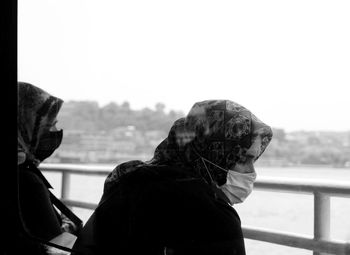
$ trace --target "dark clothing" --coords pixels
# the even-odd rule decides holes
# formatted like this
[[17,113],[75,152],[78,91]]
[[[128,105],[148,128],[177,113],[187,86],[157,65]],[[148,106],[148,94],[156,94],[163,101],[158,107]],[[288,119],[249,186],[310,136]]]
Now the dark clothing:
[[[61,218],[57,211],[54,208],[51,202],[48,188],[52,188],[40,171],[32,164],[27,162],[18,166],[19,185],[19,199],[21,214],[26,228],[27,228],[31,235],[47,240],[51,239],[62,233],[61,227]],[[24,254],[29,254],[27,249],[40,249],[40,253],[37,250],[37,254],[42,254],[43,249],[40,244],[36,244],[29,240],[27,240],[23,237],[22,243],[18,245],[21,250],[26,251]]]
[[234,255],[232,254],[245,255],[244,243],[239,216],[236,212],[228,203],[221,199],[217,189],[210,186],[201,179],[197,177],[189,175],[190,171],[167,166],[143,166],[135,171],[123,175],[108,193],[104,193],[99,205],[84,227],[74,247],[86,254],[154,254],[175,254],[180,255],[191,254]]
[[30,233],[45,240],[49,240],[62,233],[60,226],[61,226],[61,218],[57,211],[54,208],[50,199],[50,194],[48,188],[51,188],[50,184],[45,179],[39,169],[37,169],[34,165],[24,164],[19,167],[19,198],[21,211],[24,222]]
[[85,226],[74,247],[86,254],[141,254],[210,255],[245,255],[244,243],[239,216],[229,204],[240,202],[251,192],[255,178],[252,162],[259,158],[272,138],[272,130],[244,107],[229,100],[207,100],[194,104],[186,117],[176,120],[172,126],[167,137],[157,146],[153,158],[148,161],[133,160],[119,164],[106,178],[103,195],[99,205]]

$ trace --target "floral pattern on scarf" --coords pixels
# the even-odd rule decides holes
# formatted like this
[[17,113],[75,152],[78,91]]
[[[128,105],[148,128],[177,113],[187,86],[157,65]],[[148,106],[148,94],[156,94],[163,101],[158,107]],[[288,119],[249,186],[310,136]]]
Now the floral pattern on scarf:
[[41,162],[35,158],[35,153],[40,140],[40,137],[45,127],[55,119],[64,101],[51,95],[45,91],[31,84],[22,82],[18,82],[18,106],[17,119],[18,127],[17,125],[18,133],[18,164],[22,164],[26,160],[33,161],[36,165]]

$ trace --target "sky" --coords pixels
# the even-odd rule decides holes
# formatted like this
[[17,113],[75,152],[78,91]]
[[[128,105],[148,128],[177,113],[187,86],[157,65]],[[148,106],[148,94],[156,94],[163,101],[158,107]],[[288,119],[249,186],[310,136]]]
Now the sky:
[[131,0],[125,1],[107,0],[18,0],[18,79],[33,84],[66,101],[75,100],[95,100],[102,106],[110,102],[122,103],[128,101],[132,109],[153,108],[158,101],[164,103],[167,110],[181,110],[186,114],[195,102],[210,99],[226,99],[234,101],[248,108],[260,119],[271,126],[289,131],[304,130],[347,131],[350,127],[350,1],[299,0],[233,1],[180,0],[174,1],[158,0]]

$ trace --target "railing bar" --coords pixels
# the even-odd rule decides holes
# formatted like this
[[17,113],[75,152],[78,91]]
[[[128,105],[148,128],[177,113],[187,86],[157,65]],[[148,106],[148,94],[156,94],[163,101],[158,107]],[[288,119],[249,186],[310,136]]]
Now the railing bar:
[[[259,178],[254,185],[255,188],[260,189],[266,189],[281,190],[312,193],[317,191],[325,193],[333,193],[341,195],[345,194],[350,196],[350,182],[344,183],[333,182],[323,183],[307,182],[299,180],[290,181],[275,179],[270,180],[265,178]],[[111,172],[104,167],[99,170],[88,169],[81,166],[73,168],[61,167],[60,168],[56,167],[55,168],[45,165],[40,167],[43,171],[52,172],[69,172],[73,174],[94,175],[107,175]]]
[[40,168],[50,169],[69,170],[75,170],[88,171],[92,170],[103,171],[111,171],[115,168],[112,166],[113,167],[105,166],[99,166],[79,164],[80,165],[72,164],[48,164],[42,163],[41,165],[40,163]]
[[349,243],[339,241],[331,240],[315,240],[309,236],[297,235],[292,233],[273,231],[265,229],[242,226],[243,233],[245,238],[277,244],[296,248],[300,248],[320,252],[324,252],[338,254],[346,254],[347,249],[349,249],[350,245]]
[[[345,197],[343,196],[350,196],[350,182],[341,182],[329,181],[325,182],[315,181],[308,181],[297,179],[277,178],[263,177],[259,177],[254,185],[256,189],[272,190],[284,192],[312,193],[317,192],[321,192],[329,195]],[[41,164],[40,167],[43,171],[54,172],[69,172],[73,174],[82,175],[106,176],[112,171],[113,167],[102,166],[80,165],[58,164]]]
[[54,169],[40,168],[45,172],[55,172],[59,173],[64,172],[69,172],[70,174],[85,175],[92,175],[97,176],[95,175],[102,176],[106,176],[111,172],[109,171],[103,171],[89,170],[85,171],[81,170],[74,170],[58,169]]
[[346,197],[350,196],[350,182],[348,186],[338,186],[330,187],[318,186],[310,184],[301,184],[295,183],[291,184],[287,184],[265,183],[258,180],[254,184],[254,189],[272,190],[275,191],[299,193],[310,194],[317,192],[320,192],[334,196]]
[[67,199],[63,199],[62,202],[66,204],[68,206],[76,207],[85,209],[89,209],[93,210],[98,206],[96,205],[98,204],[85,202],[72,200]]

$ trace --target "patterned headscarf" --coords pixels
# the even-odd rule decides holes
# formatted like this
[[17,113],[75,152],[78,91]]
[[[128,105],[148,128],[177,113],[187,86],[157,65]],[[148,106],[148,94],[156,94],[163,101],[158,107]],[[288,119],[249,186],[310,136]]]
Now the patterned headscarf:
[[195,103],[185,118],[181,118],[175,121],[167,137],[157,147],[155,151],[154,156],[150,161],[142,162],[137,160],[124,163],[116,167],[107,178],[105,184],[105,189],[112,182],[118,179],[121,175],[134,170],[139,166],[144,164],[163,165],[183,167],[191,170],[195,174],[202,177],[209,182],[212,178],[219,186],[225,184],[227,173],[210,164],[207,165],[210,174],[203,165],[202,158],[209,160],[224,169],[233,170],[237,163],[245,163],[248,157],[247,151],[254,147],[254,162],[258,159],[264,151],[272,138],[272,129],[257,118],[248,110],[242,106],[234,102],[227,100],[207,100]]
[[31,84],[22,82],[18,82],[18,108],[17,117],[18,139],[18,164],[22,164],[26,160],[32,161],[36,164],[40,163],[40,161],[34,157],[42,134],[45,127],[55,119],[64,101],[51,95],[45,91]]

